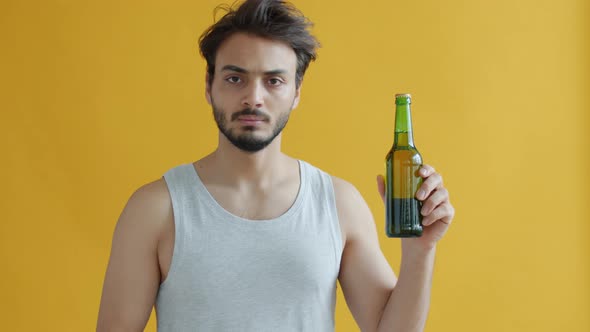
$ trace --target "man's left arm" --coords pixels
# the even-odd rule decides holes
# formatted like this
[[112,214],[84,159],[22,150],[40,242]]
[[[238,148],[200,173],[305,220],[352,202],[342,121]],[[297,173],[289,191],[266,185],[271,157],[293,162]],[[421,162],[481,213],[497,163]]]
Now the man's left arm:
[[[345,244],[339,278],[346,301],[351,312],[362,331],[422,331],[427,317],[430,299],[430,292],[436,244],[446,231],[454,215],[454,210],[449,201],[448,193],[444,187],[440,176],[431,166],[423,165],[420,175],[425,179],[421,187],[425,195],[420,197],[420,189],[416,197],[423,201],[423,217],[424,232],[420,238],[402,239],[402,261],[398,280],[384,256],[379,246],[377,233],[374,221],[370,211],[363,198],[354,187],[344,181],[335,178],[334,184],[339,218],[344,236]],[[383,177],[378,177],[378,189],[383,199],[384,189]]]

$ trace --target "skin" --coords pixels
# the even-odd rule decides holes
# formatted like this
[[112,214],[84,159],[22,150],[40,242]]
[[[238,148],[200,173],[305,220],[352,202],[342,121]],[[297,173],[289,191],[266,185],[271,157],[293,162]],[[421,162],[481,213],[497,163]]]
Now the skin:
[[[270,139],[299,102],[301,87],[295,84],[296,56],[287,44],[237,32],[222,44],[216,56],[216,68],[212,84],[207,86],[205,93],[206,99],[216,111],[217,122],[225,121],[226,134],[220,131],[216,150],[193,164],[207,189],[222,207],[232,213],[252,221],[275,218],[286,212],[295,200],[300,183],[298,161],[281,152],[281,137],[280,133],[264,148],[254,153],[238,149],[227,137],[227,131],[231,131],[233,136],[262,141]],[[366,203],[356,188],[344,180],[333,177],[336,203],[344,246],[339,279],[347,303],[361,331],[422,331],[427,317],[436,244],[446,232],[454,215],[448,192],[443,185],[442,177],[432,167],[425,165],[421,170],[423,195],[416,198],[423,200],[424,232],[421,238],[402,239],[402,261],[398,280],[380,249],[374,220]],[[105,278],[97,326],[97,331],[143,331],[155,302],[158,287],[166,278],[169,270],[174,242],[174,224],[171,201],[165,182],[161,178],[143,186],[132,194],[117,223],[113,238],[111,254]],[[245,109],[258,109],[257,116],[234,116]],[[382,198],[385,194],[383,177],[377,176],[377,187]]]

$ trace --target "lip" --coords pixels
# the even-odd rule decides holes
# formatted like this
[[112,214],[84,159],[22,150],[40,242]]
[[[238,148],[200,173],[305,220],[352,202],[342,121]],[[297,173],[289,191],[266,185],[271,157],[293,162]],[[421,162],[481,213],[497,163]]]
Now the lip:
[[241,123],[247,125],[256,125],[261,124],[265,121],[262,119],[257,117],[243,116],[244,117],[239,117],[237,120]]

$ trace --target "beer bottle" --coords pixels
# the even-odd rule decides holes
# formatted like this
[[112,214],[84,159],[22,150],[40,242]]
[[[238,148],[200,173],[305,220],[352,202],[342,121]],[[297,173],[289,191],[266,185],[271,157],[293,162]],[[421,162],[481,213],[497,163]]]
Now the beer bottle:
[[413,139],[410,107],[411,99],[411,94],[396,94],[395,99],[396,108],[395,119],[394,143],[386,158],[386,221],[385,221],[387,237],[418,237],[422,235],[422,216],[420,212],[422,203],[414,197],[422,182],[421,178],[418,173],[422,163],[422,158],[415,146]]

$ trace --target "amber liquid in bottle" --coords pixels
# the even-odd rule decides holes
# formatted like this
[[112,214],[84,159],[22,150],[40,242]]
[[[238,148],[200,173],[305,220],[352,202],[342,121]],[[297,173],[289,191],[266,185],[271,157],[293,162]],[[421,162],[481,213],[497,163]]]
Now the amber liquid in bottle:
[[418,237],[422,235],[422,217],[420,210],[422,205],[415,195],[422,182],[422,178],[418,174],[419,170],[422,165],[422,158],[413,141],[411,115],[410,110],[411,98],[410,94],[397,94],[396,99],[396,108],[394,142],[393,146],[386,157],[386,222],[386,236],[391,237]]

